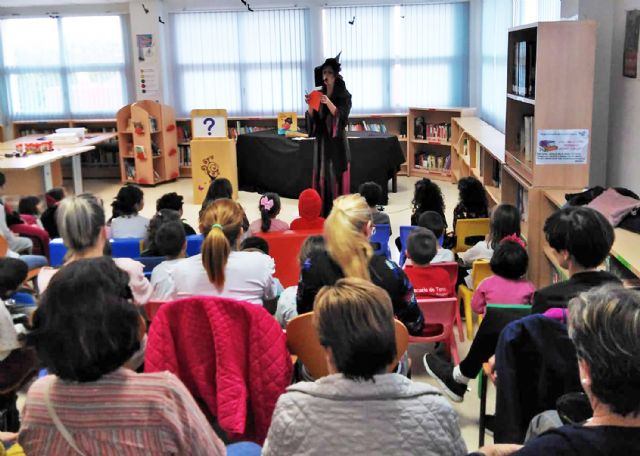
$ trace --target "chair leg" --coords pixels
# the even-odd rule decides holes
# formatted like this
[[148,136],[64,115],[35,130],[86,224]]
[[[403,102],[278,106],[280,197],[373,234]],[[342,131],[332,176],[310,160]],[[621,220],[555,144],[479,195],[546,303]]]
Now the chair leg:
[[480,405],[479,428],[479,442],[478,444],[480,448],[484,445],[485,435],[486,404],[487,388],[488,378],[481,369],[478,377],[479,381],[480,393]]
[[456,306],[456,318],[455,316],[456,321],[456,325],[458,329],[458,335],[460,342],[464,342],[464,334],[462,322],[460,312],[460,310],[459,301]]
[[456,366],[460,364],[460,359],[455,338],[455,334],[452,330],[449,341],[449,349],[453,361]]
[[470,300],[466,299],[463,299],[464,310],[465,316],[465,320],[467,332],[467,336],[469,340],[472,340],[474,335],[473,326],[473,312],[472,312]]

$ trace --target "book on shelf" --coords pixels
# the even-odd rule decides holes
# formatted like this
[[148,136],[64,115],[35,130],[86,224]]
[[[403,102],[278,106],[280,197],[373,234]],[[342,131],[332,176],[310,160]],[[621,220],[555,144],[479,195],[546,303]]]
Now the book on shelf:
[[431,154],[417,153],[415,161],[415,168],[421,169],[432,170],[449,170],[451,165],[450,160],[450,156],[438,156]]
[[527,222],[528,218],[528,192],[525,188],[518,184],[516,195],[516,207],[519,211],[523,222]]
[[501,165],[498,161],[494,161],[493,164],[492,180],[494,186],[499,188],[501,184]]
[[511,69],[512,80],[511,93],[522,97],[535,98],[535,81],[536,43],[529,41],[519,41],[514,44],[513,52],[514,56],[513,61],[513,65]]
[[429,140],[445,142],[449,142],[451,137],[451,123],[438,123],[436,124],[426,124],[425,127],[426,135],[426,139]]
[[191,135],[188,125],[183,125],[185,126],[178,126],[177,129],[177,136],[178,142],[189,142],[191,139]]
[[136,175],[135,170],[135,163],[134,159],[125,158],[124,161],[125,173],[127,181],[128,180],[135,180]]
[[190,146],[187,146],[183,145],[178,147],[179,151],[179,166],[184,167],[192,166],[191,165],[191,155]]
[[371,131],[385,133],[387,132],[387,128],[385,124],[381,123],[368,123],[363,120],[363,121],[352,123],[347,126],[347,131]]
[[527,164],[531,162],[535,146],[535,127],[534,116],[523,116],[518,137],[518,146],[520,153],[524,156],[524,160]]

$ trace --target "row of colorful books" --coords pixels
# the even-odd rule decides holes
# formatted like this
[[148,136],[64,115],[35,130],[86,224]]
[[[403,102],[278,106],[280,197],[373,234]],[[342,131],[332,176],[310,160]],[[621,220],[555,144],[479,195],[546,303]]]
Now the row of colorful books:
[[235,127],[231,127],[227,130],[229,130],[229,137],[232,139],[237,139],[238,136],[242,134],[250,133],[267,130],[273,129],[273,128],[258,126],[251,127],[249,126],[237,126]]
[[438,156],[431,154],[420,153],[416,155],[415,163],[415,167],[417,168],[429,170],[450,170],[451,166],[451,160],[450,155],[444,156]]
[[[416,139],[436,140],[437,141],[449,142],[451,137],[451,123],[440,123],[436,124],[424,124],[424,137],[416,137]],[[419,136],[417,132],[415,136]]]
[[367,123],[365,120],[353,123],[352,123],[347,126],[347,131],[371,131],[385,133],[387,132],[387,128],[385,124],[381,123]]
[[536,54],[536,43],[528,41],[519,41],[514,44],[513,55],[513,63],[511,71],[512,77],[512,85],[511,90],[513,94],[529,98],[535,98],[535,76]]
[[186,167],[191,166],[191,153],[190,146],[184,145],[180,145],[178,146],[179,156],[179,166],[182,167]]
[[179,143],[188,142],[191,140],[191,135],[190,128],[186,125],[182,126],[177,126],[177,139]]

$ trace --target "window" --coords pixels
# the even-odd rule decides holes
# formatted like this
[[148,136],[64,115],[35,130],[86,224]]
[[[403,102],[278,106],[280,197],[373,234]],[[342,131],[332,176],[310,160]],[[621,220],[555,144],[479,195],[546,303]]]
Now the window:
[[0,21],[1,56],[4,85],[0,90],[4,91],[6,103],[4,108],[12,120],[26,119],[112,117],[119,108],[128,103],[129,93],[127,82],[128,63],[125,27],[121,16],[92,16],[86,17],[8,19]]
[[343,7],[327,8],[323,10],[323,48],[325,56],[333,56],[341,51],[342,74],[353,99],[353,112],[390,112],[404,111],[410,106],[464,106],[468,104],[469,16],[468,2],[458,3],[362,7]]
[[513,0],[513,25],[516,26],[542,21],[553,21],[561,19],[561,0]]
[[188,115],[191,109],[210,107],[226,108],[230,114],[255,115],[273,115],[281,111],[304,111],[304,90],[312,87],[312,70],[308,57],[309,53],[307,31],[308,11],[299,9],[278,10],[247,12],[205,12],[172,14],[171,18],[174,53],[174,98],[178,115]]

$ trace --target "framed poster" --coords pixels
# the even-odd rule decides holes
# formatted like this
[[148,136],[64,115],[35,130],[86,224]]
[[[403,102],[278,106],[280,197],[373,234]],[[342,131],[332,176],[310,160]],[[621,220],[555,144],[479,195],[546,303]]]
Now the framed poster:
[[638,50],[640,35],[640,10],[629,10],[627,14],[625,32],[625,37],[623,55],[623,76],[630,78],[637,78],[638,68]]

